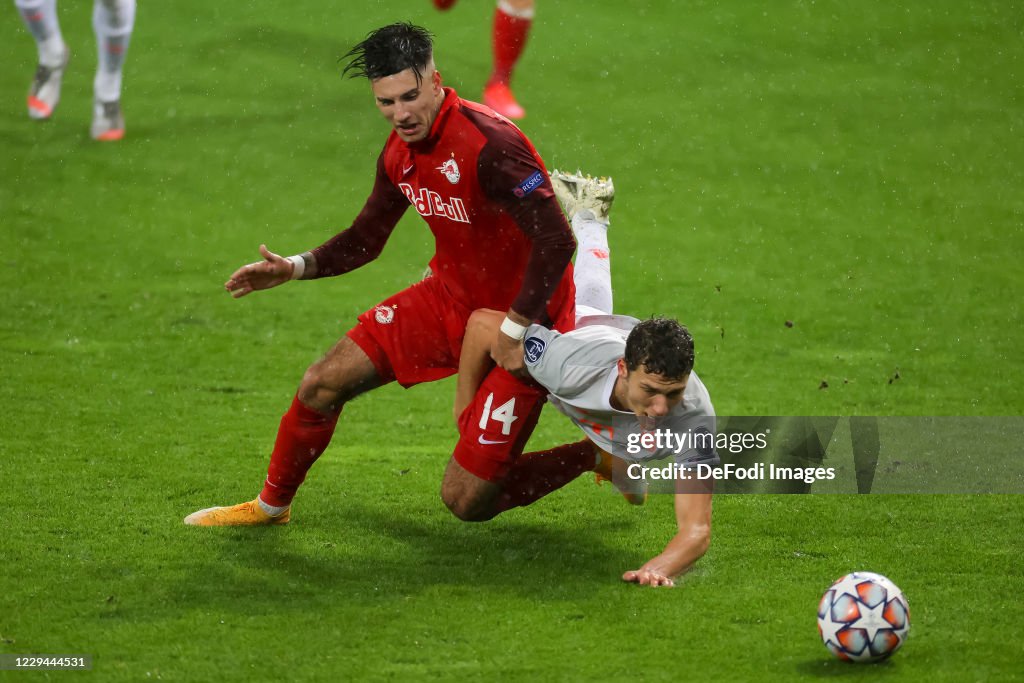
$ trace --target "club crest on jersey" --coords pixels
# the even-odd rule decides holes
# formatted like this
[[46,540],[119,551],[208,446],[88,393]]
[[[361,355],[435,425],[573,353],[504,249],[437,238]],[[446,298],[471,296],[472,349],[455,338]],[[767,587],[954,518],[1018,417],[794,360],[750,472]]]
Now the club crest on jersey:
[[379,305],[375,307],[375,312],[374,317],[378,324],[389,324],[393,322],[395,316],[395,312],[394,308],[384,305]]
[[524,343],[524,359],[527,364],[534,365],[539,361],[545,349],[546,345],[544,341],[537,337],[528,337]]
[[522,198],[529,194],[542,184],[544,180],[544,175],[539,171],[535,171],[534,173],[513,189],[513,193],[517,198]]
[[453,221],[463,223],[470,223],[467,210],[462,199],[454,197],[446,201],[438,193],[426,188],[421,188],[418,193],[409,183],[400,183],[399,187],[420,215],[426,217],[434,215],[445,217]]
[[450,183],[454,185],[458,183],[461,177],[459,168],[454,158],[452,158],[447,160],[440,166],[435,169],[441,171]]

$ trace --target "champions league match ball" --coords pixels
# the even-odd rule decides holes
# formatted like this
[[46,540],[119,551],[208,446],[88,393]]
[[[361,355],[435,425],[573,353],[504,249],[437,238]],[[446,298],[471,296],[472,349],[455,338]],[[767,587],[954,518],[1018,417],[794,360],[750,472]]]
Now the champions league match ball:
[[875,662],[887,658],[901,647],[909,630],[909,606],[901,590],[885,576],[869,572],[854,572],[840,578],[823,595],[817,611],[819,634],[827,649],[839,659],[857,662]]

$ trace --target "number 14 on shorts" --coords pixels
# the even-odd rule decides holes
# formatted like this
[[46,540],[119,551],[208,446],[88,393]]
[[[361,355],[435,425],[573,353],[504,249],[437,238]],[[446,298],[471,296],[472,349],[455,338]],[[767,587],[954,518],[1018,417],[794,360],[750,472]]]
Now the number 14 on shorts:
[[[501,433],[506,436],[511,434],[512,423],[519,418],[514,414],[516,398],[514,397],[492,410],[492,406],[494,397],[494,393],[489,393],[484,404],[479,424],[480,429],[486,431],[488,426],[488,422],[492,419],[501,424]],[[484,443],[482,435],[480,443]]]

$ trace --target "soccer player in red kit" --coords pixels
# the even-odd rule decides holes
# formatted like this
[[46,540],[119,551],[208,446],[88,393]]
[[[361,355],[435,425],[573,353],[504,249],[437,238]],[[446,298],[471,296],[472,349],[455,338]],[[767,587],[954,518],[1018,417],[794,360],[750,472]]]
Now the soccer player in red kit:
[[393,129],[378,160],[374,189],[352,226],[311,251],[284,259],[261,245],[262,261],[241,267],[224,285],[236,298],[294,280],[342,275],[376,258],[400,218],[411,205],[425,219],[435,238],[437,250],[430,264],[433,274],[360,315],[356,326],[305,373],[294,400],[281,421],[263,489],[255,500],[234,506],[203,509],[184,518],[186,524],[209,526],[277,524],[289,522],[291,501],[310,467],[328,446],[344,403],[365,392],[394,380],[406,387],[456,373],[467,319],[478,307],[508,311],[493,352],[497,366],[486,378],[459,422],[460,438],[442,481],[442,498],[457,518],[479,521],[536,499],[596,465],[591,451],[575,443],[540,453],[523,453],[547,393],[540,386],[514,377],[524,366],[518,343],[534,320],[562,331],[574,325],[574,296],[570,259],[576,245],[538,153],[510,121],[442,86],[441,76],[434,66],[430,33],[410,24],[395,24],[376,30],[350,52],[346,72],[369,79],[376,105]]

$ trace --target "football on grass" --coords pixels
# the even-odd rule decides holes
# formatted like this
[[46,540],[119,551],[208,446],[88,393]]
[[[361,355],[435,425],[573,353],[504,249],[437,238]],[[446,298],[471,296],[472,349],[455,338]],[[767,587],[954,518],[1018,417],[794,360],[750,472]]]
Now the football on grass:
[[818,629],[823,642],[832,654],[843,660],[858,662],[873,662],[887,658],[901,647],[907,636],[910,624],[908,603],[901,590],[885,576],[870,572],[854,572],[840,578],[824,593],[818,608]]

